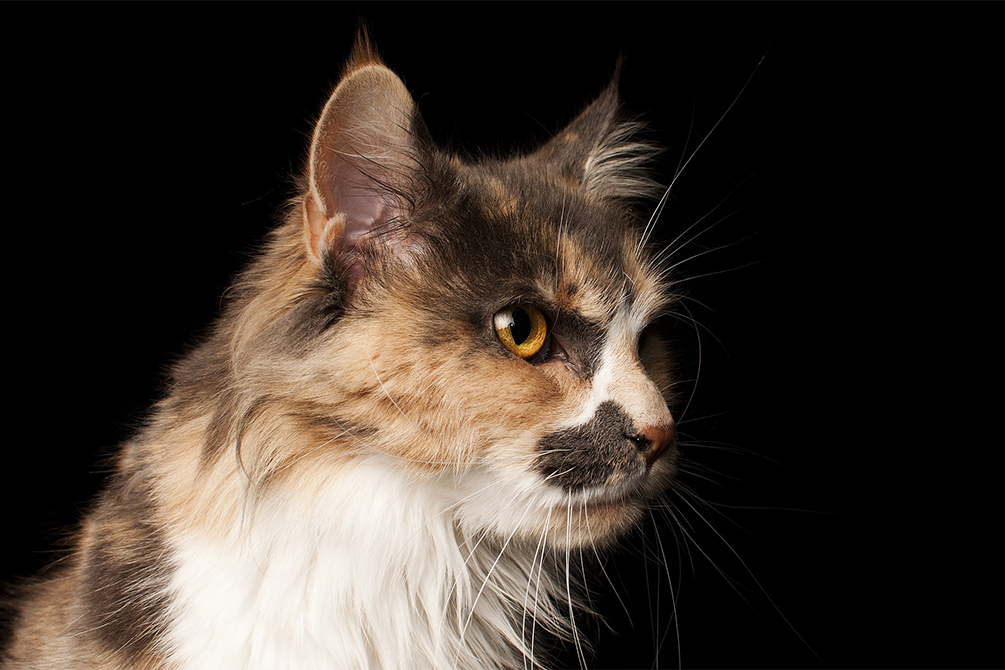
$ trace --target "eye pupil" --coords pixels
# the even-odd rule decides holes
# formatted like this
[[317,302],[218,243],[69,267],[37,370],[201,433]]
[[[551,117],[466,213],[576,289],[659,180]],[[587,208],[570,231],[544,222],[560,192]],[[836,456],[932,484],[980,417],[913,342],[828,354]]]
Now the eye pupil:
[[532,331],[532,321],[530,316],[522,307],[515,307],[512,311],[510,330],[514,341],[517,345],[522,345],[528,338]]

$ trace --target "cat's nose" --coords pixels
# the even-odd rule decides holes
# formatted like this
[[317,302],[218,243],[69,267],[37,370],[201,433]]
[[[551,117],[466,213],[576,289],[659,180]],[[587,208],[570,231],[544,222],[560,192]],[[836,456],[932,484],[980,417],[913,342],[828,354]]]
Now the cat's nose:
[[672,423],[662,426],[652,426],[641,430],[636,442],[647,465],[650,465],[658,459],[670,446],[675,436],[675,425]]

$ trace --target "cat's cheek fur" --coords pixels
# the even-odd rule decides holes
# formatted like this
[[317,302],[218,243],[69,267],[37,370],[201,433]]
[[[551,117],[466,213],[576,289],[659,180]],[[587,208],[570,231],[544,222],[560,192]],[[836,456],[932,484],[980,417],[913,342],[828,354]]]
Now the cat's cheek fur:
[[[481,459],[507,459],[502,441],[512,440],[514,433],[535,430],[560,414],[570,394],[554,376],[545,375],[525,362],[506,360],[489,353],[465,356],[444,345],[443,350],[416,356],[416,350],[430,352],[430,347],[417,347],[416,340],[424,337],[421,326],[416,327],[416,316],[408,310],[388,310],[390,317],[351,323],[352,335],[339,339],[338,358],[320,353],[317,358],[331,360],[329,373],[316,380],[312,394],[322,402],[327,395],[333,414],[350,417],[370,430],[366,446],[401,459],[402,467],[430,473],[463,466]],[[345,448],[341,442],[332,449]],[[379,337],[380,347],[372,346]],[[436,422],[426,421],[435,414]]]

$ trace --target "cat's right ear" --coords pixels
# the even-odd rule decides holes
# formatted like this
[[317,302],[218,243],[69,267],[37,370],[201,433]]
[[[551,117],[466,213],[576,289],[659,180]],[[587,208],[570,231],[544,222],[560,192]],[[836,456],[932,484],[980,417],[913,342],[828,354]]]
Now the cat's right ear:
[[417,139],[413,129],[416,119],[416,107],[402,81],[377,58],[368,46],[358,44],[353,59],[325,106],[314,131],[309,157],[309,189],[303,201],[304,237],[310,256],[319,262],[333,261],[349,282],[357,282],[362,275],[366,259],[374,254],[400,252],[405,245],[405,224],[419,168]]

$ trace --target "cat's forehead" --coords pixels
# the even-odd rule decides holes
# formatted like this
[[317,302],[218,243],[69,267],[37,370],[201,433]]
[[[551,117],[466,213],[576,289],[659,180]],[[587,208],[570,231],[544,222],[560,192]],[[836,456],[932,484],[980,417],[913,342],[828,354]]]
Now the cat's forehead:
[[498,275],[494,283],[504,291],[508,285],[523,285],[558,310],[574,312],[589,321],[606,327],[618,313],[628,309],[637,321],[648,321],[662,306],[666,297],[659,276],[652,267],[639,243],[640,231],[636,223],[623,209],[601,200],[589,197],[574,185],[563,182],[560,176],[550,175],[518,163],[466,169],[471,198],[461,215],[469,215],[476,209],[475,217],[486,225],[468,227],[468,233],[476,237],[480,246],[491,247],[500,262],[493,269]]

